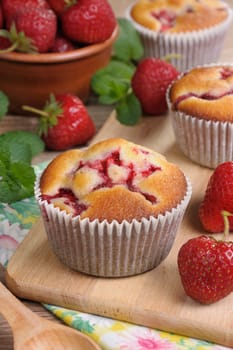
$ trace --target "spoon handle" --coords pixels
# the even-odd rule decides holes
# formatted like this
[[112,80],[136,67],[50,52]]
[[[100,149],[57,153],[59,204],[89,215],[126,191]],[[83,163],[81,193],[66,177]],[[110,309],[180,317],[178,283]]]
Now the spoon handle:
[[11,328],[15,328],[17,325],[17,328],[23,328],[32,327],[32,323],[34,322],[38,322],[37,318],[38,318],[34,313],[16,298],[0,281],[0,313],[8,322],[11,327]]

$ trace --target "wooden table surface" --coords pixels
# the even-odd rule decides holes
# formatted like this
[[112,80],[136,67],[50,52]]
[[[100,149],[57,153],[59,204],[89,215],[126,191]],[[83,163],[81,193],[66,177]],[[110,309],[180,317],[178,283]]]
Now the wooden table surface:
[[[12,116],[7,116],[0,122],[0,133],[10,130],[35,130],[38,120],[36,117]],[[110,114],[112,110],[111,106],[98,105],[97,99],[92,95],[87,103],[87,108],[95,123],[98,132],[103,124]],[[6,320],[0,316],[0,350],[13,350],[13,339],[11,330]],[[233,24],[228,32],[221,57],[221,61],[229,62],[233,62],[233,49],[232,44]],[[39,315],[55,322],[61,322],[46,310],[44,308],[41,304],[35,302],[23,301],[29,308]],[[127,5],[133,1],[128,0],[109,0],[115,12],[118,17],[122,16]],[[55,152],[44,152],[39,156],[35,157],[34,162],[35,164],[45,160],[53,158],[56,154]],[[4,282],[4,268],[0,265],[0,281]],[[225,1],[233,8],[232,0]]]

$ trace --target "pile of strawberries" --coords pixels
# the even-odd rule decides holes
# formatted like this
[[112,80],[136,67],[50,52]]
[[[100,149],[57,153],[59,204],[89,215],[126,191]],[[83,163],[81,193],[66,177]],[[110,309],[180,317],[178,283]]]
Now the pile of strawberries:
[[116,26],[116,17],[110,5],[107,0],[23,0],[2,0],[0,3],[0,50],[26,52],[36,52],[40,53],[53,52],[64,52],[87,45],[104,41],[110,37]]

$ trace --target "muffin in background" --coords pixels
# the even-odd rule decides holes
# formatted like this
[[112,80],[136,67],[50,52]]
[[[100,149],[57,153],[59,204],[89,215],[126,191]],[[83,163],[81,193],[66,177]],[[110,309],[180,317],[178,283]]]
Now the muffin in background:
[[178,77],[171,85],[167,92],[167,99],[168,105],[172,113],[172,123],[177,143],[184,154],[193,161],[203,166],[214,168],[221,163],[233,160],[233,93],[232,89],[233,85],[233,64],[218,64],[208,65],[194,68]]
[[223,0],[138,0],[129,6],[126,12],[126,16],[133,24],[141,36],[145,51],[145,57],[163,57],[169,55],[175,55],[171,58],[171,62],[176,68],[182,72],[195,66],[216,62],[220,56],[225,36],[232,19],[232,10]]
[[75,270],[96,276],[111,277],[120,277],[134,275],[147,271],[155,267],[165,259],[172,246],[191,195],[191,185],[177,165],[170,163],[162,155],[146,148],[123,139],[113,138],[97,143],[84,150],[73,149],[65,152],[55,158],[47,167],[37,181],[35,188],[35,194],[41,210],[49,242],[54,252],[64,264]]

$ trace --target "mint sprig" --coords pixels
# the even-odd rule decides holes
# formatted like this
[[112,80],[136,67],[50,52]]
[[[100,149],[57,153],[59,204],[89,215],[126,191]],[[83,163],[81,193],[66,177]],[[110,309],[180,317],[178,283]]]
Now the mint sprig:
[[34,195],[35,170],[31,165],[32,157],[41,152],[44,148],[44,143],[39,137],[39,136],[28,131],[11,131],[0,135],[0,201],[6,203],[12,203]]
[[92,90],[98,95],[98,100],[100,104],[111,104],[115,106],[116,116],[120,123],[127,125],[134,125],[138,123],[142,115],[142,109],[139,101],[132,91],[131,85],[131,81],[136,68],[137,62],[143,57],[143,46],[140,37],[130,21],[124,18],[118,18],[119,30],[119,35],[114,45],[113,56],[109,64],[102,69],[96,72],[91,81]]

